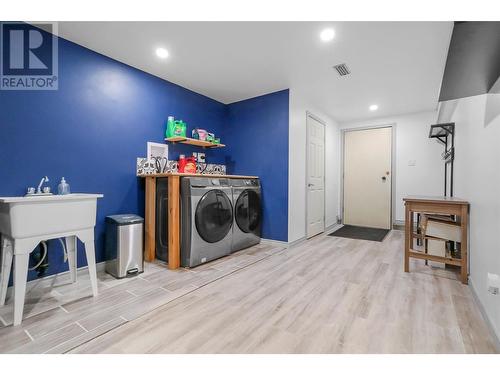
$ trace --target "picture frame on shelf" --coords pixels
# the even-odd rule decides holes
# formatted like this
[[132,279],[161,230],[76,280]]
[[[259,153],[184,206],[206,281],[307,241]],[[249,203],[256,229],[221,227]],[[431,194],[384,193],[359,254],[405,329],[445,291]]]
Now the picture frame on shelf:
[[163,143],[149,142],[147,142],[147,153],[146,155],[148,159],[155,158],[164,158],[168,161],[168,145]]

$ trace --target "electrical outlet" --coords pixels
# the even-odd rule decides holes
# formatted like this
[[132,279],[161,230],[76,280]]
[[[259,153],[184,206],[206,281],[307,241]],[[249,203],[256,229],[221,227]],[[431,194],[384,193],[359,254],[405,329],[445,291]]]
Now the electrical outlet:
[[500,279],[499,275],[490,273],[488,273],[488,292],[494,295],[498,295],[500,291]]
[[498,295],[499,293],[499,289],[498,287],[494,287],[490,286],[489,288],[488,286],[488,292],[494,295]]

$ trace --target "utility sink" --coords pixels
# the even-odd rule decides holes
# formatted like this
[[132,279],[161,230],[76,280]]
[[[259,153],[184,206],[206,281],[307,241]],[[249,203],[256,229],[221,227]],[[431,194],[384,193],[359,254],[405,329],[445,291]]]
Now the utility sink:
[[70,273],[72,282],[76,282],[77,260],[76,254],[77,238],[81,240],[84,244],[91,284],[94,297],[98,295],[95,257],[94,228],[96,221],[97,199],[102,198],[103,194],[83,194],[51,195],[36,194],[22,197],[0,197],[0,232],[2,236],[1,250],[1,260],[2,270],[0,280],[0,306],[5,303],[12,263],[14,267],[14,317],[13,322],[15,326],[21,324],[22,319],[29,260],[29,255],[40,242],[57,238],[65,238]]
[[90,194],[77,193],[65,195],[35,195],[20,197],[0,197],[0,233],[16,239],[45,235],[49,235],[68,232],[85,228],[91,228],[95,226],[96,216],[96,202],[97,198],[102,198],[103,194]]

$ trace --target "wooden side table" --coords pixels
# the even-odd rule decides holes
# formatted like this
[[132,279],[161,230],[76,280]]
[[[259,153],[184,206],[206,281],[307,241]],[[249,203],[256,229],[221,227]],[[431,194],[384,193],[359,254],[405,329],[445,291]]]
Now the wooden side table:
[[[468,222],[469,202],[459,198],[451,197],[427,197],[411,196],[403,199],[405,203],[405,246],[404,271],[409,272],[409,257],[440,262],[461,267],[461,280],[463,284],[468,284]],[[414,233],[414,221],[413,219],[414,213],[427,213],[447,215],[453,215],[460,218],[461,232],[461,258],[445,257],[441,257],[420,252],[413,250],[413,241],[418,235]]]

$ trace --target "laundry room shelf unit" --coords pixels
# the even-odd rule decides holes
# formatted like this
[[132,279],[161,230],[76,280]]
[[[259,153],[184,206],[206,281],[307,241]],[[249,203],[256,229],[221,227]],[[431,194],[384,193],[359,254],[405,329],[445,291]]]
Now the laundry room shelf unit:
[[155,239],[156,231],[156,179],[168,177],[168,230],[168,269],[176,269],[180,267],[180,178],[185,177],[196,176],[213,178],[246,179],[256,179],[256,176],[226,175],[208,175],[175,173],[161,173],[163,174],[144,175],[138,176],[145,179],[145,249],[144,253],[146,261],[151,262],[155,260],[156,256],[156,243]]
[[226,146],[223,144],[217,144],[210,142],[197,139],[190,138],[178,136],[174,137],[165,138],[165,141],[173,143],[178,143],[187,144],[200,147],[209,148],[221,148]]

